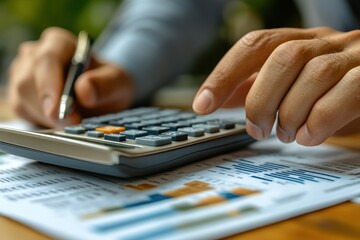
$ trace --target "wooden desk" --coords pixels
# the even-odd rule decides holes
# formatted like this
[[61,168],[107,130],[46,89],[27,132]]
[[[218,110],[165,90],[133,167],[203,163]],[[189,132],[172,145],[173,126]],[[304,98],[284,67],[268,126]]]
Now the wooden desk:
[[[233,236],[227,239],[248,239],[252,240],[271,239],[281,240],[290,239],[299,240],[310,239],[343,240],[360,239],[360,204],[356,204],[349,202],[307,214],[264,227],[253,230]],[[42,240],[50,238],[10,219],[4,217],[0,217],[0,233],[1,239],[13,240],[22,239]],[[331,144],[350,147],[354,149],[360,149],[360,134],[344,138],[335,138],[328,141]],[[2,98],[4,95],[0,90],[0,121],[7,121],[14,117]]]

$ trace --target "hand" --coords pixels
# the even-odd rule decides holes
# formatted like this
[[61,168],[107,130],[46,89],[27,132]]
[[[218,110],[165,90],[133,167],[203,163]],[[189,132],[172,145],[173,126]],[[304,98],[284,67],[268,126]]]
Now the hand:
[[68,31],[58,28],[49,28],[44,31],[38,41],[32,42],[25,42],[20,46],[18,54],[10,66],[9,77],[9,97],[10,103],[15,112],[22,117],[36,124],[46,127],[56,127],[61,125],[78,123],[82,117],[102,114],[121,110],[130,106],[132,102],[134,88],[130,77],[120,68],[109,63],[100,62],[94,57],[92,57],[89,70],[80,75],[75,84],[75,90],[78,107],[63,123],[58,120],[58,108],[64,84],[67,69],[75,50],[76,42],[76,37]]
[[255,31],[248,34],[238,41],[222,59],[198,91],[193,104],[194,111],[201,114],[207,114],[221,107],[245,105],[247,119],[246,124],[247,132],[256,139],[263,139],[269,137],[273,125],[277,116],[277,135],[282,142],[291,142],[295,140],[300,144],[310,146],[320,144],[329,137],[337,133],[349,133],[360,130],[360,31],[340,32],[327,28],[322,27],[309,29],[291,29],[287,28]]

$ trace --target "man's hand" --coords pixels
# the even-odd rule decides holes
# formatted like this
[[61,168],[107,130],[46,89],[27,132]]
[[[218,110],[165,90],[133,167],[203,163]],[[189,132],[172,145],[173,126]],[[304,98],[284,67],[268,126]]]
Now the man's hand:
[[208,114],[220,107],[231,107],[245,105],[247,119],[246,126],[248,133],[256,139],[263,139],[269,136],[276,117],[278,117],[277,134],[280,140],[284,142],[291,142],[295,140],[302,145],[318,145],[334,134],[360,131],[360,30],[345,33],[322,27],[309,29],[291,29],[287,28],[255,31],[248,34],[238,41],[219,63],[199,90],[193,104],[193,109],[200,114]]
[[74,53],[76,45],[76,37],[68,31],[58,28],[49,28],[43,32],[39,40],[34,42],[25,42],[20,46],[18,54],[11,64],[9,75],[9,98],[11,106],[18,115],[36,124],[46,127],[55,127],[60,125],[77,123],[84,117],[112,112],[127,108],[132,104],[134,91],[134,87],[131,79],[122,69],[114,65],[98,61],[95,57],[92,57],[89,69],[78,77],[75,86],[75,90],[78,107],[64,122],[60,122],[57,118],[60,98],[63,90],[67,69]]

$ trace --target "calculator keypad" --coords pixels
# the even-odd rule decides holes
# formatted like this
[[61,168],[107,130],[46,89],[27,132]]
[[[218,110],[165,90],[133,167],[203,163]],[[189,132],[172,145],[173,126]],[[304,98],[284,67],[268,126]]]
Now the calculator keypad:
[[190,112],[185,112],[175,109],[168,109],[162,110],[157,108],[150,107],[146,108],[139,108],[128,110],[118,113],[89,118],[83,120],[82,124],[74,126],[65,127],[64,130],[56,133],[60,135],[84,140],[95,141],[99,143],[106,143],[110,142],[114,144],[119,144],[124,143],[141,145],[153,147],[165,146],[173,143],[182,144],[187,142],[191,139],[206,138],[229,131],[235,130],[238,128],[244,128],[244,126],[239,126],[233,121],[213,118],[206,116],[199,116]]

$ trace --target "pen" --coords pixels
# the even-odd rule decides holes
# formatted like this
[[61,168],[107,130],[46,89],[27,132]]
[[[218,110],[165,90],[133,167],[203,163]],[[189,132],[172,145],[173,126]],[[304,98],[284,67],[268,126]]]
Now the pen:
[[70,65],[68,74],[65,83],[64,89],[61,97],[59,109],[59,119],[63,119],[69,114],[73,111],[75,100],[75,93],[74,88],[75,82],[81,73],[83,73],[87,65],[89,56],[90,48],[90,40],[87,33],[84,31],[80,31],[78,37],[76,49]]

